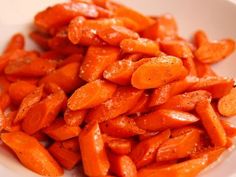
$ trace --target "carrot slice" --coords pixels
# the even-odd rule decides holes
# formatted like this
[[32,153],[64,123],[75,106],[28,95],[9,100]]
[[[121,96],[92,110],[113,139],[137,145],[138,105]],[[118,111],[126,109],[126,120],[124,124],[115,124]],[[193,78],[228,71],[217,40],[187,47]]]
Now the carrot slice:
[[205,101],[200,101],[196,106],[196,111],[200,117],[203,125],[211,139],[212,143],[216,146],[225,146],[227,142],[227,139],[226,134],[223,127],[220,122],[220,121],[210,103],[208,100],[203,100]]
[[76,63],[81,63],[82,59],[83,59],[83,55],[81,54],[71,54],[71,55],[66,58],[65,58],[58,63],[58,67],[61,67],[71,63],[78,62]]
[[13,132],[9,133],[2,133],[1,136],[1,140],[8,146],[12,149],[19,159],[22,164],[26,167],[35,172],[41,175],[50,176],[59,176],[63,175],[63,170],[44,147],[34,138],[22,132]]
[[81,16],[77,16],[79,17],[76,17],[70,21],[70,23],[68,27],[68,38],[73,44],[77,44],[79,43],[82,36],[82,26],[85,20],[85,18]]
[[192,114],[184,112],[172,110],[165,109],[162,109],[155,111],[142,116],[136,118],[135,121],[138,126],[139,127],[145,130],[152,131],[164,130],[164,129],[180,127],[186,125],[193,123],[198,121],[198,118]]
[[79,153],[77,152],[71,151],[63,147],[62,143],[58,142],[56,142],[48,148],[48,150],[53,157],[65,168],[68,170],[74,169],[73,168],[81,159],[81,157]]
[[201,30],[197,31],[194,35],[194,42],[197,48],[198,48],[208,42],[208,38],[205,32]]
[[99,122],[102,122],[118,116],[125,113],[132,108],[142,95],[143,91],[144,90],[140,90],[130,87],[121,87],[117,89],[117,90],[112,97],[112,98],[95,107],[89,111],[89,112],[86,118],[86,121],[90,121],[95,120]]
[[14,34],[16,35],[13,35],[6,48],[5,47],[4,53],[6,53],[14,51],[18,49],[24,49],[25,42],[24,37],[22,34],[18,33]]
[[87,110],[83,109],[85,110],[81,110],[73,111],[69,109],[66,109],[66,110],[64,114],[64,119],[67,125],[72,126],[77,126],[81,125],[87,113]]
[[80,77],[85,80],[90,82],[100,78],[101,77],[104,70],[111,64],[118,59],[119,53],[120,53],[118,48],[110,47],[106,47],[90,46],[87,52],[84,60],[81,67],[80,73]]
[[236,135],[236,126],[228,121],[221,119],[220,121],[225,131],[227,136],[230,137],[235,137]]
[[147,110],[149,99],[149,95],[145,93],[144,93],[137,102],[134,107],[133,107],[126,113],[129,114],[133,114],[138,113],[136,114],[140,113],[148,111]]
[[133,137],[131,136],[142,134],[146,132],[138,127],[133,119],[125,116],[121,116],[110,120],[108,120],[100,124],[100,127],[102,132],[114,137],[124,138]]
[[[110,165],[110,164],[107,157],[101,133],[97,122],[92,122],[88,124],[87,124],[85,128],[81,131],[79,138],[79,141],[82,159],[84,171],[86,175],[91,176],[100,176],[107,175]],[[93,161],[90,160],[93,159]]]
[[149,164],[155,160],[155,156],[158,148],[160,145],[161,144],[169,138],[170,134],[170,130],[166,130],[148,139],[142,141],[134,147],[130,154],[131,159],[133,160],[137,168],[140,168],[144,166]]
[[216,74],[212,69],[209,64],[205,64],[198,61],[195,61],[196,70],[198,78],[199,77],[204,77],[213,76],[217,76]]
[[230,92],[226,95],[221,98],[220,99],[217,106],[218,110],[219,111],[221,115],[225,116],[229,117],[227,116],[232,116],[236,115],[236,107],[235,109],[236,103],[236,88],[232,88]]
[[74,111],[83,109],[92,108],[98,105],[112,97],[112,96],[116,90],[116,85],[113,84],[103,80],[97,80],[90,82],[81,87],[76,90],[68,100],[68,108]]
[[174,137],[180,136],[189,133],[187,132],[196,131],[200,133],[198,134],[203,134],[204,132],[205,131],[201,130],[202,129],[198,127],[193,125],[186,125],[188,126],[179,127],[181,128],[176,128],[171,130],[171,136]]
[[197,71],[196,64],[195,60],[191,57],[188,58],[187,57],[184,61],[183,59],[183,64],[187,69],[189,71],[189,75],[193,76],[197,76]]
[[187,71],[184,67],[182,61],[178,58],[177,58],[170,56],[163,56],[152,60],[142,65],[133,73],[131,81],[132,85],[136,88],[141,89],[156,88],[164,85],[170,82],[183,78],[187,75]]
[[4,130],[8,132],[13,132],[20,131],[21,129],[21,125],[19,123],[15,123],[13,122],[15,118],[17,112],[15,111],[11,111],[4,115],[5,117],[4,126]]
[[196,145],[198,142],[200,137],[200,133],[198,131],[194,130],[191,131],[185,134],[172,138],[169,139],[159,146],[156,157],[157,162],[158,161],[166,161],[178,159],[188,157],[195,149]]
[[117,154],[120,155],[128,155],[131,151],[132,146],[131,141],[125,139],[121,139],[115,138],[111,140],[106,143],[109,148],[112,152]]

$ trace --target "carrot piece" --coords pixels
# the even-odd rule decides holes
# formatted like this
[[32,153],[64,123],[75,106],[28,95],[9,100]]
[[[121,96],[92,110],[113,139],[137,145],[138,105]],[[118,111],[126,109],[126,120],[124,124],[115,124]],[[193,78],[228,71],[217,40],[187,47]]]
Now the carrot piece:
[[130,157],[126,155],[118,155],[110,153],[109,156],[109,161],[111,162],[111,166],[110,168],[111,172],[112,172],[116,175],[122,177],[137,177],[137,171],[136,167],[134,163]]
[[159,146],[156,156],[156,160],[159,161],[166,161],[178,159],[188,157],[195,149],[196,145],[198,142],[200,138],[200,135],[198,131],[194,130],[191,131],[185,134],[172,138],[169,139]]
[[165,15],[158,16],[156,20],[156,23],[151,26],[145,30],[144,29],[143,36],[143,37],[148,38],[153,40],[160,39],[158,40],[171,39],[175,39],[177,36],[177,26],[176,22],[174,18],[171,14],[163,14]]
[[13,35],[6,48],[5,47],[4,53],[6,53],[14,51],[18,49],[24,49],[25,42],[24,37],[22,34],[18,33],[14,34],[16,35]]
[[40,80],[40,84],[45,83],[49,83],[51,82],[56,84],[62,88],[67,94],[76,88],[81,85],[82,82],[78,75],[79,74],[79,70],[80,64],[76,62],[73,62],[62,67],[47,75]]
[[198,48],[195,52],[195,56],[200,62],[209,64],[218,62],[219,61],[225,58],[231,54],[232,54],[235,49],[235,42],[231,39],[227,39],[223,40],[215,42],[211,42],[205,43]]
[[24,98],[21,103],[18,111],[16,116],[14,120],[14,124],[15,123],[19,122],[24,119],[29,110],[33,107],[33,105],[39,102],[43,96],[43,93],[44,85],[42,85],[36,88],[30,93],[26,96]]
[[142,116],[136,118],[135,121],[137,125],[141,128],[145,130],[152,131],[164,130],[164,129],[180,127],[186,125],[196,122],[199,120],[197,117],[192,114],[180,111],[171,110],[165,109],[160,109]]
[[188,92],[171,97],[168,101],[159,107],[159,108],[164,109],[172,109],[182,111],[190,111],[194,109],[197,103],[198,102],[202,100],[211,100],[211,94],[208,92],[204,90],[197,90],[199,91]]
[[66,110],[64,114],[64,119],[67,125],[72,126],[77,126],[81,125],[87,113],[87,110],[83,109],[85,110],[81,110],[73,111],[69,109],[66,109]]
[[96,80],[91,82],[90,82],[81,87],[76,90],[68,100],[68,104],[67,105],[69,109],[73,111],[78,110],[90,108],[92,108],[98,105],[111,98],[114,93],[116,90],[116,85],[113,84],[103,80]]
[[120,155],[126,155],[130,153],[131,151],[132,145],[130,141],[125,139],[120,139],[116,138],[114,139],[113,139],[109,141],[106,143],[109,148],[112,152],[117,154]]
[[24,98],[34,90],[36,89],[36,86],[28,82],[24,81],[19,81],[12,83],[9,87],[9,88],[8,92],[11,99],[14,103],[19,104],[21,103]]
[[6,110],[11,103],[11,99],[8,93],[6,92],[2,92],[4,93],[0,93],[0,107],[4,112]]
[[40,130],[40,129],[44,128],[48,126],[53,122],[60,111],[66,99],[66,97],[65,93],[61,90],[62,91],[58,91],[49,95],[41,101],[35,104],[30,108],[26,114],[22,124],[22,128],[25,132],[29,134],[33,134]]
[[141,53],[146,54],[152,56],[158,56],[160,52],[158,43],[157,43],[154,41],[148,39],[142,38],[138,38],[140,39],[125,39],[120,42],[120,48],[124,51],[122,52],[129,53]]
[[86,118],[86,121],[90,121],[95,120],[99,122],[102,122],[118,116],[125,113],[132,108],[142,95],[143,91],[144,90],[140,90],[130,87],[121,87],[119,88],[118,88],[112,97],[108,100],[90,110]]
[[[78,2],[68,2],[66,3],[58,4],[46,9],[46,10],[39,12],[35,17],[34,22],[37,27],[42,29],[45,30],[49,30],[50,28],[62,26],[66,24],[72,19],[77,16],[81,15],[82,16],[94,18],[98,17],[98,13],[95,6],[91,4],[89,4]],[[60,14],[59,16],[55,16],[55,14]]]
[[95,80],[101,77],[104,70],[111,64],[118,59],[119,54],[119,50],[118,48],[110,47],[106,47],[90,46],[87,52],[81,67],[80,73],[80,77],[85,80],[90,82]]
[[9,133],[2,133],[1,136],[1,140],[8,146],[12,149],[19,159],[22,164],[26,167],[35,172],[41,175],[50,176],[59,176],[63,175],[63,170],[44,147],[34,138],[22,132],[13,132]]
[[203,125],[211,139],[212,143],[216,146],[222,146],[226,145],[227,141],[227,139],[225,131],[223,127],[220,122],[220,121],[210,103],[208,100],[202,100],[204,101],[200,101],[196,106],[196,111],[200,117]]
[[169,55],[170,55],[180,58],[184,58],[184,59],[188,58],[192,58],[193,56],[191,49],[189,47],[185,41],[175,40],[164,40],[166,41],[161,41],[160,44],[160,49],[165,53]]
[[149,164],[155,160],[155,156],[158,148],[160,145],[161,144],[169,138],[170,134],[170,130],[166,130],[148,139],[142,141],[136,146],[134,148],[131,152],[130,155],[131,158],[134,162],[137,168],[140,168],[144,166]]
[[224,78],[216,76],[210,76],[206,77],[200,78],[199,82],[198,82],[188,89],[191,91],[198,90],[205,90],[211,93],[213,98],[219,98],[223,97],[223,96],[228,94],[233,87],[234,82],[233,79],[229,79],[224,77]]
[[199,173],[208,165],[207,162],[208,160],[206,156],[196,159],[189,160],[175,164],[170,165],[156,166],[148,166],[138,171],[138,177],[154,177],[158,176],[165,177],[183,177],[181,176],[188,177],[195,177]]
[[145,93],[144,93],[137,102],[135,106],[130,109],[127,113],[128,114],[132,114],[139,113],[147,111],[148,104],[149,100],[149,95]]
[[236,115],[236,107],[235,109],[236,103],[236,88],[232,88],[230,92],[221,98],[220,99],[218,102],[217,108],[221,115],[225,116],[229,117],[227,116],[232,116]]
[[70,23],[68,27],[68,38],[73,44],[77,44],[79,43],[82,36],[82,26],[85,20],[85,18],[81,16],[80,16],[73,18],[70,22]]
[[177,58],[170,56],[163,56],[152,60],[142,65],[133,73],[131,81],[132,85],[136,88],[141,89],[156,88],[164,85],[170,82],[183,78],[187,75],[187,71],[184,67],[182,61],[178,58]]
[[139,38],[139,34],[125,27],[121,26],[112,26],[109,28],[107,28],[98,32],[98,36],[103,40],[109,44],[111,45],[118,46],[120,45],[120,43],[122,40],[130,38],[131,39],[137,39]]
[[43,131],[46,134],[53,139],[57,141],[63,141],[71,138],[76,137],[78,136],[81,130],[79,126],[70,126],[66,125],[65,121],[63,119],[59,119],[59,120],[54,121],[50,126],[45,128]]
[[[97,122],[92,122],[88,124],[87,124],[85,128],[81,131],[79,138],[79,141],[82,159],[84,171],[86,175],[91,176],[98,176],[107,175],[110,165],[110,164],[107,157],[101,133]],[[90,160],[93,159],[93,161]]]
[[15,111],[10,111],[12,112],[8,112],[5,116],[4,126],[4,130],[8,132],[13,132],[20,131],[21,129],[21,125],[17,123],[16,124],[13,122],[17,112]]
[[100,124],[100,127],[102,132],[114,137],[125,138],[131,137],[137,135],[145,133],[146,132],[138,127],[133,119],[125,116],[121,116],[110,120],[108,120]]
[[71,63],[78,62],[76,63],[81,63],[82,59],[83,59],[83,55],[81,54],[71,54],[71,55],[65,58],[58,63],[58,67],[61,67]]
[[197,31],[194,35],[194,42],[197,48],[198,48],[208,42],[208,38],[205,32],[201,30]]
[[158,106],[165,103],[166,102],[167,102],[171,95],[170,96],[171,89],[171,85],[169,84],[165,84],[167,85],[164,85],[158,88],[154,89],[150,97],[149,106],[149,107]]
[[198,78],[199,77],[204,77],[213,76],[217,76],[215,72],[214,72],[210,66],[210,65],[202,63],[198,61],[195,61],[195,64]]
[[79,142],[78,137],[73,138],[68,140],[63,141],[62,144],[63,148],[67,149],[71,151],[77,152],[80,151]]
[[185,134],[191,131],[196,131],[200,133],[198,134],[203,134],[204,132],[204,131],[197,127],[193,125],[186,125],[188,126],[179,127],[181,128],[176,128],[171,130],[171,136],[174,137],[180,136]]
[[236,135],[236,126],[233,124],[225,120],[221,119],[220,121],[226,133],[227,137],[235,137]]
[[77,152],[71,151],[67,149],[64,148],[61,142],[56,142],[48,148],[48,150],[53,157],[66,169],[69,170],[73,169],[77,163],[81,160],[81,157],[79,153]]
[[187,59],[183,60],[183,64],[187,69],[189,71],[189,75],[193,76],[197,76],[197,70],[196,66],[195,61],[192,57],[188,57],[190,58],[185,58]]

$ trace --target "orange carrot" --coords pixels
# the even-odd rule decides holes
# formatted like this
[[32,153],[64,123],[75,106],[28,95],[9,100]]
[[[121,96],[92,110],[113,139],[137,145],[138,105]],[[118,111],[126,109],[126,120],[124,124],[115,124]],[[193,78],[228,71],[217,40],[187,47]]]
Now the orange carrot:
[[6,53],[14,51],[18,49],[24,49],[25,42],[24,40],[24,36],[22,34],[18,33],[14,34],[16,35],[13,35],[6,48],[5,47],[4,53]]
[[112,96],[116,90],[116,85],[113,84],[103,80],[96,80],[89,83],[88,83],[81,87],[76,90],[68,100],[68,108],[74,111],[77,110],[85,109],[94,107],[98,105],[112,97]]
[[15,111],[11,111],[11,112],[6,113],[8,114],[4,114],[5,118],[4,125],[4,127],[3,127],[5,131],[9,132],[13,132],[20,131],[21,129],[21,125],[19,123],[15,123],[13,122],[15,118],[17,112]]
[[82,61],[83,57],[83,55],[81,54],[73,54],[71,55],[66,58],[65,58],[58,63],[58,66],[61,67],[71,63],[77,62],[80,63]]
[[1,140],[14,151],[17,156],[22,164],[26,167],[36,172],[41,175],[50,176],[59,176],[63,175],[63,170],[44,147],[34,138],[22,132],[12,132],[10,133],[2,133],[1,136]]
[[114,153],[115,153],[119,155],[126,155],[130,153],[131,151],[132,145],[130,141],[125,139],[121,139],[115,138],[111,140],[106,143],[110,150]]
[[145,93],[144,93],[137,102],[135,106],[130,109],[127,113],[128,114],[132,114],[139,113],[147,111],[148,103],[149,99],[149,95]]
[[197,120],[199,119],[192,114],[184,112],[172,110],[164,109],[160,109],[142,116],[136,118],[135,121],[138,126],[139,127],[145,130],[152,131],[164,130],[164,129],[180,127],[186,125],[199,121]]
[[6,92],[2,92],[4,93],[0,93],[0,107],[4,112],[7,108],[11,103],[11,99],[8,93]]
[[233,124],[223,119],[220,120],[220,121],[225,131],[227,136],[230,137],[235,137],[236,135],[236,126]]
[[[82,159],[84,171],[86,175],[91,176],[100,176],[107,175],[110,165],[106,154],[103,140],[101,134],[98,124],[99,123],[93,122],[91,122],[82,130],[79,137],[79,141]],[[93,159],[93,161],[90,160]]]
[[183,64],[187,69],[189,71],[189,75],[193,76],[197,76],[197,71],[196,64],[195,60],[191,57],[188,58],[187,57],[184,61],[183,59]]
[[191,131],[196,131],[200,133],[198,134],[202,134],[205,132],[196,126],[192,125],[186,125],[188,126],[179,127],[181,128],[176,128],[171,130],[171,136],[174,137],[180,136],[186,134]]
[[201,30],[197,31],[194,35],[194,42],[197,48],[198,48],[208,42],[208,38],[204,31]]
[[222,146],[226,145],[227,141],[226,134],[224,129],[220,122],[220,121],[210,103],[208,100],[202,100],[204,101],[200,101],[196,106],[196,111],[200,117],[203,125],[211,139],[212,143],[216,146]]
[[217,76],[216,74],[212,69],[209,64],[205,64],[198,61],[195,61],[195,64],[198,77],[202,77],[213,76]]
[[85,18],[81,16],[77,16],[79,17],[76,17],[70,21],[70,23],[68,27],[68,37],[70,41],[74,44],[78,44],[79,43],[82,36],[82,26],[85,20]]
[[77,126],[81,125],[87,113],[87,110],[83,109],[85,110],[81,110],[73,111],[69,109],[66,109],[65,113],[64,111],[64,119],[67,125],[72,126]]

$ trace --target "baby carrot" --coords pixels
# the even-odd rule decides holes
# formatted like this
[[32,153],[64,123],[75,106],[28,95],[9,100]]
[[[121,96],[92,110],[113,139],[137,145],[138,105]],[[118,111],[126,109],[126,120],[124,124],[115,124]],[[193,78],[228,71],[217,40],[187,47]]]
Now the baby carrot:
[[4,51],[4,53],[6,53],[14,51],[18,49],[24,49],[25,42],[24,37],[22,34],[18,33],[14,35],[13,35],[7,46]]

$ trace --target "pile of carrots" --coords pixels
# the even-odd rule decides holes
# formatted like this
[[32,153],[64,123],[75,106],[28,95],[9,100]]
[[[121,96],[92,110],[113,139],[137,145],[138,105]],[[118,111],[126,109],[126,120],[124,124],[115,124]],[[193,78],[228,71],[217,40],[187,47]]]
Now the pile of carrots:
[[220,61],[232,54],[235,48],[235,41],[231,39],[224,39],[216,41],[210,40],[203,31],[196,31],[193,41],[187,41],[179,36],[175,20],[170,14],[166,14],[154,17],[146,16],[132,9],[108,0],[73,0],[61,4],[57,4],[38,13],[34,18],[35,30],[31,32],[30,37],[41,47],[42,51],[27,51],[24,47],[24,37],[20,34],[14,34],[0,58],[0,124],[1,140],[13,151],[24,166],[41,175],[50,176],[58,176],[63,175],[63,168],[70,170],[77,166],[82,164],[85,175],[93,177],[109,177],[113,176],[126,177],[193,177],[219,158],[223,152],[232,146],[232,139],[236,134],[236,127],[227,121],[228,117],[236,115],[236,90],[233,79],[219,76],[211,69],[210,65]]

